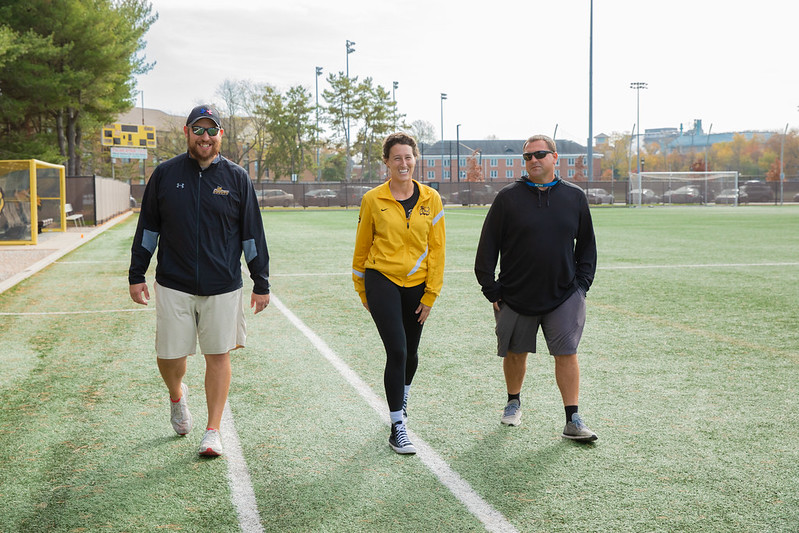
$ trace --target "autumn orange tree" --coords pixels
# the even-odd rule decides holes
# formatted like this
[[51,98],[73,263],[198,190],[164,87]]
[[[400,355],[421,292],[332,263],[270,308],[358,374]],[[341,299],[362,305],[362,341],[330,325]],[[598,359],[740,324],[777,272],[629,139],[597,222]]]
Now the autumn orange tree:
[[[748,139],[743,134],[735,134],[731,142],[717,143],[709,146],[706,154],[704,149],[668,149],[664,143],[650,143],[641,147],[641,156],[646,159],[646,171],[657,172],[714,171],[714,170],[737,171],[744,177],[764,177],[769,181],[780,180],[780,154],[782,150],[783,134],[774,134],[767,139],[762,135],[755,135]],[[597,153],[603,154],[602,165],[602,177],[607,178],[613,175],[615,179],[627,178],[629,168],[634,172],[637,166],[634,162],[638,151],[630,147],[630,134],[613,133],[607,145],[597,147]],[[784,170],[786,179],[799,179],[799,132],[793,129],[784,137]]]
[[482,167],[478,161],[479,150],[474,150],[467,159],[466,182],[485,182]]

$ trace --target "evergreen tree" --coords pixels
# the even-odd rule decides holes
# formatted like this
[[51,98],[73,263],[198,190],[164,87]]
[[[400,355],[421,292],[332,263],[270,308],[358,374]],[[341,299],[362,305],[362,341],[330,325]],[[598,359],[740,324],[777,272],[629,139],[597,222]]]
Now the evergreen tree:
[[18,35],[16,48],[9,59],[0,64],[0,127],[8,134],[0,138],[0,153],[5,157],[28,159],[35,158],[67,165],[67,175],[81,174],[82,145],[84,132],[98,133],[100,125],[111,121],[120,113],[130,108],[134,90],[134,75],[146,72],[151,68],[138,54],[144,47],[143,37],[156,18],[147,0],[61,0],[57,2],[32,2],[20,0],[7,0],[0,9],[0,19]]

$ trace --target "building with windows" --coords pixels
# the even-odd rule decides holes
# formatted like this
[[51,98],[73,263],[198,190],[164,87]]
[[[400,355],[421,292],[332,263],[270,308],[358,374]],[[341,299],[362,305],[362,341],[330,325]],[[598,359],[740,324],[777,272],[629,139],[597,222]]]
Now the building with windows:
[[775,133],[768,131],[756,131],[748,130],[732,132],[712,133],[704,131],[701,119],[695,119],[691,129],[687,129],[681,124],[679,128],[673,127],[648,129],[644,130],[643,140],[644,144],[654,143],[664,146],[670,151],[688,152],[704,150],[715,144],[732,142],[736,135],[743,136],[747,141],[757,136],[765,141]]
[[[440,141],[433,144],[420,143],[420,157],[416,165],[415,178],[423,182],[448,182],[469,181],[469,169],[477,165],[485,182],[501,182],[514,181],[526,173],[522,153],[522,147],[525,140],[490,140],[461,140],[459,144],[455,141]],[[587,148],[573,141],[557,139],[556,144],[559,157],[555,172],[557,177],[577,181],[584,181],[588,179]],[[593,179],[598,179],[601,173],[601,154],[594,153],[593,158]],[[473,157],[475,162],[469,162]]]

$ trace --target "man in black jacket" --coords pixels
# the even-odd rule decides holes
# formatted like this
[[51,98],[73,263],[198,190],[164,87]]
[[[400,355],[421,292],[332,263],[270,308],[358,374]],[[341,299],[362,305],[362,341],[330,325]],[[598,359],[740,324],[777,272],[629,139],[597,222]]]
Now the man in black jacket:
[[[590,442],[598,437],[584,423],[578,411],[579,383],[580,374],[577,350],[585,322],[585,297],[594,277],[597,255],[594,232],[587,199],[581,188],[554,177],[558,156],[555,142],[545,135],[534,135],[524,143],[523,154],[527,175],[498,193],[485,219],[475,260],[475,274],[484,294],[494,307],[498,345],[498,356],[502,357],[508,397],[501,421],[504,425],[517,426],[521,418],[520,395],[526,371],[527,354],[536,350],[536,336],[540,325],[555,363],[555,374],[566,412],[566,424],[561,437]],[[499,257],[500,271],[496,280],[494,272]]]
[[241,257],[243,252],[254,285],[250,303],[256,314],[265,309],[269,302],[269,259],[262,221],[253,185],[244,169],[219,155],[223,132],[217,111],[211,106],[203,105],[193,108],[184,127],[188,151],[157,166],[150,179],[142,199],[140,216],[132,247],[129,275],[130,295],[135,302],[146,306],[150,298],[145,276],[154,251],[158,248],[154,290],[156,295],[156,351],[159,370],[170,394],[172,427],[181,436],[192,430],[193,421],[187,405],[187,386],[183,383],[188,357],[196,352],[198,339],[206,364],[205,389],[209,421],[199,451],[200,455],[217,456],[223,454],[219,430],[231,380],[230,350],[245,346],[246,326],[243,311]]

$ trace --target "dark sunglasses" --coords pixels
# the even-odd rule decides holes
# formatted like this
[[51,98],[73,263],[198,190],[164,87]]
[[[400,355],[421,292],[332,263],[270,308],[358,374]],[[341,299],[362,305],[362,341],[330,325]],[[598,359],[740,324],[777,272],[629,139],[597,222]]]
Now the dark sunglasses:
[[216,136],[219,132],[221,128],[215,127],[208,127],[208,128],[196,126],[191,126],[191,129],[194,134],[198,136],[202,136],[207,130],[209,136],[212,137]]
[[539,160],[543,159],[545,157],[549,154],[555,153],[553,151],[547,150],[538,150],[540,151],[528,152],[523,152],[522,156],[525,161],[530,161],[534,157]]

